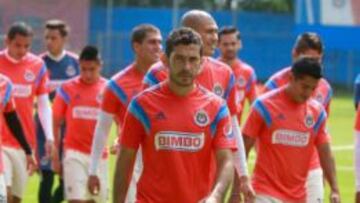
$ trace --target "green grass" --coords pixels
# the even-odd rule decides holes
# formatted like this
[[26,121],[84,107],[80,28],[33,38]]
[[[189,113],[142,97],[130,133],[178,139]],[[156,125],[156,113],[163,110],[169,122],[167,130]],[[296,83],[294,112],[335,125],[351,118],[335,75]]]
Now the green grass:
[[[329,131],[332,136],[332,145],[335,149],[340,146],[353,146],[353,135],[354,117],[355,113],[352,100],[349,96],[340,96],[332,100],[330,118],[328,124]],[[342,200],[345,203],[354,202],[355,183],[354,179],[353,154],[353,149],[344,149],[342,150],[334,150],[337,167],[337,174]],[[35,175],[30,178],[25,196],[23,202],[28,203],[32,203],[37,202],[37,194],[39,178],[39,175]],[[109,182],[112,186],[114,169],[114,156],[111,156],[109,164],[110,174],[109,172],[110,177]],[[325,199],[328,203],[328,188],[327,190]],[[113,139],[116,135],[113,129],[112,137]]]

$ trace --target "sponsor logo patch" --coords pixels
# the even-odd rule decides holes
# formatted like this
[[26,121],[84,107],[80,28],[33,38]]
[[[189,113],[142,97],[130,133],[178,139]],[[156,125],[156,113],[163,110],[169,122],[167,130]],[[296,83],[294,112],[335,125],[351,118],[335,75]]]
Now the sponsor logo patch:
[[297,131],[280,129],[273,132],[272,137],[272,144],[281,144],[289,146],[299,147],[303,147],[307,146],[309,142],[310,134],[309,132],[301,132]]
[[155,136],[155,149],[158,150],[165,150],[180,151],[195,152],[200,150],[204,147],[205,137],[204,133],[189,133],[185,132],[167,131],[160,131],[162,132],[158,132]]
[[99,113],[100,112],[99,108],[94,107],[82,106],[76,106],[78,107],[74,107],[72,111],[72,117],[76,119],[94,120],[96,120]]
[[201,127],[204,127],[209,124],[209,118],[207,112],[201,109],[202,110],[197,111],[195,114],[194,120],[197,125]]
[[23,98],[25,98],[31,96],[32,90],[32,86],[30,85],[14,84],[13,87],[13,93],[14,97]]

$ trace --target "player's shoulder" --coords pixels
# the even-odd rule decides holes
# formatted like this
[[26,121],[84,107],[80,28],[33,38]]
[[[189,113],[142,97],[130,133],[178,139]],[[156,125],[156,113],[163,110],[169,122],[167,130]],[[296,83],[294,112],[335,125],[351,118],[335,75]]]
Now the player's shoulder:
[[291,72],[291,68],[289,67],[285,67],[281,69],[274,73],[270,78],[272,80],[282,79],[287,77],[289,76]]
[[73,89],[81,83],[80,80],[80,76],[76,76],[72,78],[67,80],[66,81],[62,83],[60,87],[64,89]]
[[43,64],[43,59],[37,55],[34,54],[30,52],[29,51],[25,57],[26,62],[31,63],[38,63]]
[[134,96],[132,100],[134,101],[141,102],[145,102],[153,99],[154,97],[159,98],[159,95],[163,95],[162,89],[164,85],[165,82],[161,82],[161,83],[155,85],[145,89],[146,90],[141,91],[136,95]]
[[320,85],[325,88],[331,90],[332,89],[330,84],[325,78],[321,78],[318,85]]
[[313,112],[319,114],[317,115],[324,114],[326,115],[326,111],[322,103],[321,103],[315,99],[311,98],[307,101],[308,108],[312,110]]
[[147,73],[156,75],[157,74],[164,72],[168,71],[167,70],[167,69],[166,65],[161,61],[159,61],[151,65],[148,71],[147,72]]
[[205,65],[208,65],[215,69],[222,71],[230,72],[231,74],[232,70],[231,67],[225,63],[217,59],[210,57],[204,57],[205,62],[204,60]]
[[264,103],[271,103],[281,96],[282,92],[283,92],[285,87],[281,87],[276,89],[275,89],[264,93],[257,97],[257,98],[253,103],[259,102]]
[[65,50],[65,57],[67,57],[73,60],[78,61],[79,57],[76,53],[68,50]]
[[12,84],[11,81],[7,76],[0,73],[0,87],[2,87],[7,86]]
[[127,66],[123,69],[118,72],[110,78],[109,82],[113,83],[117,83],[115,84],[119,85],[123,82],[125,82],[125,80],[124,79],[133,73],[134,69],[134,64],[131,64]]

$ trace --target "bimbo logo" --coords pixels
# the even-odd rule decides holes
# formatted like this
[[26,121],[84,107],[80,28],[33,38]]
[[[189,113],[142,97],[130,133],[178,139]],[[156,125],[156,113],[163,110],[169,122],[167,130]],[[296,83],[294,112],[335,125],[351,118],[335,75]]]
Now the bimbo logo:
[[304,147],[309,144],[310,133],[306,132],[301,132],[297,131],[280,129],[281,130],[276,130],[272,135],[272,144],[281,144],[291,146],[300,147]]
[[78,107],[74,107],[72,113],[73,118],[78,119],[92,120],[96,120],[100,110],[99,109],[99,108],[83,106],[76,106]]
[[18,84],[14,84],[13,93],[14,97],[23,98],[25,98],[31,96],[32,90],[32,86],[30,85],[24,85]]
[[185,132],[165,131],[161,131],[155,135],[155,146],[156,150],[162,150],[183,151],[194,152],[198,151],[202,149],[204,145],[205,136],[204,133],[189,133]]

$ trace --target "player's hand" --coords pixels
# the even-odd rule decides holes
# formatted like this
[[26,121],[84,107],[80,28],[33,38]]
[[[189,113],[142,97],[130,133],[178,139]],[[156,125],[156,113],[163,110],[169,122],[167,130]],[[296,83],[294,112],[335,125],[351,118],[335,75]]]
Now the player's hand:
[[340,197],[340,195],[338,191],[331,191],[330,196],[330,203],[339,203],[341,202]]
[[240,178],[236,172],[234,175],[234,176],[233,186],[232,186],[230,195],[229,200],[228,202],[231,203],[237,203],[242,202],[241,196],[241,192],[240,188],[241,188]]
[[54,146],[54,142],[49,140],[47,140],[45,144],[45,158],[50,160],[53,156],[53,152],[55,148]]
[[199,203],[221,203],[221,199],[218,198],[213,195],[211,195],[199,201]]
[[110,153],[114,155],[118,154],[120,150],[120,146],[117,141],[116,139],[115,142],[113,144],[110,148]]
[[53,171],[60,176],[62,176],[62,167],[60,159],[58,155],[54,155],[51,162],[51,166]]
[[360,203],[360,192],[356,192],[355,199],[355,203]]
[[32,155],[26,155],[26,161],[28,174],[31,176],[37,169],[37,165],[35,160]]
[[99,176],[94,175],[90,175],[88,179],[87,185],[88,187],[89,192],[93,195],[98,195],[100,190],[100,181],[98,177]]
[[248,177],[249,176],[241,176],[240,179],[240,189],[242,193],[244,196],[244,202],[247,203],[253,203],[255,199],[255,192],[251,185],[250,181]]

